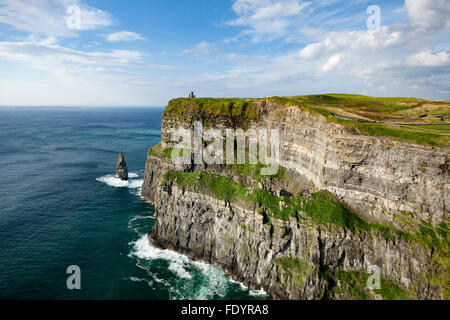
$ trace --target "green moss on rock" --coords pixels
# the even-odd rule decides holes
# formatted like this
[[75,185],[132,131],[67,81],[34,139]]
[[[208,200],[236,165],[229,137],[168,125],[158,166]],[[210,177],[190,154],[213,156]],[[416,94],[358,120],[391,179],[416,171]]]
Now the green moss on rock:
[[297,258],[287,257],[282,258],[274,258],[274,262],[282,267],[284,271],[287,275],[293,277],[294,284],[300,285],[305,276],[307,275],[311,268],[308,263]]
[[380,289],[370,290],[367,286],[367,281],[370,275],[365,273],[354,271],[331,270],[327,270],[325,277],[329,280],[334,279],[337,285],[331,289],[332,294],[341,295],[349,295],[353,298],[359,300],[371,300],[376,298],[374,294],[380,295],[385,300],[407,300],[411,299],[410,294],[392,281],[381,278]]
[[312,221],[318,224],[331,224],[355,230],[367,231],[374,227],[360,218],[329,192],[323,191],[319,191],[310,195],[299,195],[292,197],[282,196],[278,196],[267,190],[257,188],[251,189],[240,184],[227,177],[204,171],[196,172],[182,172],[171,170],[165,173],[165,180],[174,182],[183,187],[195,186],[199,188],[204,188],[215,195],[218,199],[233,201],[239,199],[244,200],[256,205],[271,217],[287,221],[290,217],[299,218],[300,212],[304,212]]

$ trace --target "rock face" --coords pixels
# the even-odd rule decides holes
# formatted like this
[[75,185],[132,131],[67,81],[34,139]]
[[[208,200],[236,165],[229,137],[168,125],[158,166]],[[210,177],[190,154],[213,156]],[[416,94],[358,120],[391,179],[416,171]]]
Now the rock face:
[[[141,195],[155,203],[155,224],[149,235],[150,241],[161,247],[173,249],[217,266],[236,279],[256,289],[263,288],[274,298],[285,299],[449,299],[449,246],[448,229],[450,201],[450,148],[429,147],[382,137],[369,137],[329,121],[323,116],[298,107],[286,107],[263,99],[256,102],[260,118],[250,123],[251,128],[279,128],[281,140],[280,160],[285,174],[283,178],[257,178],[239,173],[223,166],[177,165],[161,153],[150,150]],[[265,203],[248,205],[245,201],[224,199],[204,186],[186,183],[179,185],[177,180],[167,180],[164,175],[172,170],[190,172],[206,171],[223,176],[248,188],[264,190],[280,200],[280,209],[286,204],[282,200],[297,194],[308,195],[320,190],[334,194],[338,200],[334,205],[341,203],[365,223],[364,228],[358,228],[334,221],[332,217],[327,221],[308,218],[308,214],[299,210],[296,215],[282,218],[267,214]],[[171,147],[170,140],[172,131],[180,125],[192,129],[192,121],[164,115],[160,151]],[[381,270],[381,289],[373,291],[367,288],[366,281],[374,265]],[[225,129],[226,125],[218,121],[214,126]]]
[[126,181],[128,180],[128,170],[123,153],[121,152],[120,152],[118,160],[116,167],[116,172],[118,176],[121,180]]

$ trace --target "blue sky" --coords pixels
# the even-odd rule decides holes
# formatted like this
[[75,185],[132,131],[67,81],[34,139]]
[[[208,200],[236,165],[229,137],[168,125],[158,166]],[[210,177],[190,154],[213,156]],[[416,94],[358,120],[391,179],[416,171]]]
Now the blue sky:
[[[255,97],[335,92],[365,94],[377,96],[411,96],[434,99],[450,99],[450,2],[445,0],[366,1],[330,0],[307,1],[293,0],[202,0],[184,1],[132,0],[0,0],[0,105],[97,106],[163,106],[172,98],[187,95],[188,91],[194,90],[198,96]],[[370,31],[366,23],[369,16],[366,9],[373,4],[380,8],[381,26]],[[73,11],[66,11],[74,7],[80,10],[79,20],[73,20]],[[69,22],[80,21],[75,26]]]

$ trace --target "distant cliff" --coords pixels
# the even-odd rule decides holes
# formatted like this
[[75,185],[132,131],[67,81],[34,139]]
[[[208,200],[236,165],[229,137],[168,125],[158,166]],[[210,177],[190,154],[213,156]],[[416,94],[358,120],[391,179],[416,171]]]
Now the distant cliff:
[[[450,200],[450,150],[445,136],[424,133],[418,136],[415,132],[373,123],[362,123],[332,118],[332,113],[325,108],[316,108],[280,98],[261,99],[177,99],[170,102],[162,118],[162,142],[149,150],[142,195],[156,204],[155,225],[149,235],[151,241],[159,246],[176,250],[219,267],[236,279],[256,288],[263,287],[273,298],[290,299],[449,299],[449,240],[448,231]],[[277,128],[280,133],[280,170],[275,177],[259,176],[257,165],[175,165],[170,158],[172,131],[181,126],[191,130],[195,120],[201,120],[205,125],[220,128]],[[381,269],[381,288],[373,291],[365,287],[369,268],[374,265]]]

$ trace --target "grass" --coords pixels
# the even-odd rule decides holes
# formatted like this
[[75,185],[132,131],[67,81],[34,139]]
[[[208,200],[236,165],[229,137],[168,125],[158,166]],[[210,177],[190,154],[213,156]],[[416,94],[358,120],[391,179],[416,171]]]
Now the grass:
[[218,199],[232,201],[238,198],[245,198],[246,188],[242,185],[234,182],[230,179],[226,177],[213,174],[205,171],[197,172],[189,172],[191,173],[168,170],[164,177],[166,181],[175,181],[180,187],[191,186],[199,186],[207,189],[213,193]]
[[437,227],[433,227],[430,223],[422,220],[417,230],[414,235],[417,240],[423,245],[433,250],[433,254],[430,262],[441,271],[439,273],[426,275],[425,279],[432,285],[438,287],[443,288],[443,299],[450,299],[450,233],[448,232],[449,224],[445,222],[441,222]]
[[331,193],[326,191],[319,191],[309,195],[298,195],[290,197],[284,196],[278,196],[267,190],[257,188],[251,189],[230,179],[230,178],[205,171],[195,172],[183,172],[172,170],[168,170],[164,177],[166,182],[172,181],[181,187],[192,187],[203,188],[210,192],[219,199],[226,200],[231,202],[240,199],[244,200],[256,206],[266,212],[271,217],[286,221],[293,217],[297,219],[304,219],[299,213],[304,212],[315,224],[330,224],[350,229],[356,231],[364,231],[375,230],[384,233],[388,236],[393,237],[401,233],[384,226],[367,223],[348,208]]
[[[173,158],[172,154],[173,150],[173,148],[167,148],[163,149],[161,143],[161,142],[156,145],[150,148],[148,154],[150,156],[159,157],[159,158],[163,157],[168,159],[172,159]],[[179,150],[177,158],[178,157],[182,157],[183,155],[183,149]]]
[[[375,120],[386,120],[398,117],[397,113],[430,103],[443,105],[444,110],[447,106],[446,102],[436,102],[413,98],[404,98],[396,97],[390,98],[372,97],[361,95],[339,94],[322,94],[320,95],[311,95],[284,97],[267,97],[266,99],[272,100],[287,106],[297,106],[322,115],[330,121],[343,125],[350,129],[357,129],[361,134],[369,136],[382,136],[429,146],[448,146],[450,142],[450,136],[439,133],[445,133],[449,131],[449,126],[439,126],[431,125],[422,127],[414,126],[393,127],[387,124],[375,123],[365,123],[335,118],[328,109],[338,108],[359,117],[363,117]],[[259,99],[219,98],[198,98],[194,99],[180,98],[170,101],[164,113],[163,118],[175,118],[179,120],[190,122],[201,120],[205,127],[212,126],[219,121],[228,127],[246,129],[252,121],[260,120],[259,110],[255,103]]]
[[172,181],[182,187],[195,186],[206,189],[219,199],[231,201],[242,199],[256,205],[267,212],[271,217],[287,221],[291,217],[302,219],[298,212],[304,212],[315,224],[330,224],[356,231],[375,231],[380,233],[388,240],[399,238],[408,241],[420,242],[423,246],[431,248],[444,248],[450,246],[450,237],[448,231],[448,224],[442,223],[436,228],[424,221],[415,232],[407,232],[383,225],[369,223],[362,219],[329,191],[318,191],[309,195],[279,196],[267,190],[256,188],[248,188],[227,177],[205,171],[195,172],[183,172],[170,170],[164,175],[165,181]]
[[259,119],[259,113],[257,108],[254,103],[256,99],[222,98],[197,98],[193,99],[185,98],[178,98],[170,101],[163,114],[163,118],[174,117],[188,121],[194,121],[198,120],[203,122],[203,126],[212,126],[219,120],[224,120],[228,122],[227,125],[234,128],[246,128],[251,121]]
[[[362,134],[368,136],[382,136],[429,146],[448,146],[450,141],[449,137],[435,133],[430,133],[416,128],[416,126],[411,126],[404,128],[398,128],[390,126],[386,124],[378,123],[366,123],[342,119],[334,117],[331,112],[316,104],[325,101],[327,105],[334,105],[339,106],[344,103],[342,98],[335,97],[347,96],[351,97],[350,101],[363,101],[364,98],[377,100],[373,103],[372,100],[367,100],[364,108],[379,112],[386,112],[391,113],[411,107],[405,106],[400,106],[394,107],[392,103],[403,98],[375,98],[363,96],[356,96],[360,98],[356,100],[354,95],[321,95],[319,96],[280,97],[269,97],[273,100],[288,106],[297,106],[302,107],[314,113],[322,115],[328,120],[344,126],[349,129],[356,129]],[[372,106],[375,102],[382,103],[379,101],[386,101],[384,107]],[[357,108],[361,109],[360,104]],[[412,101],[416,100],[411,98]],[[303,97],[303,100],[299,99]]]
[[449,141],[447,137],[432,133],[427,133],[419,130],[407,129],[395,128],[384,124],[372,123],[357,123],[350,121],[340,119],[336,119],[338,123],[342,124],[348,128],[356,128],[361,133],[368,136],[379,136],[390,137],[398,140],[402,140],[412,142],[419,144],[433,146],[447,146]]
[[300,104],[303,106],[335,106],[342,107],[349,110],[360,110],[369,111],[377,113],[392,113],[411,108],[411,105],[406,105],[401,103],[412,103],[416,106],[425,102],[425,100],[413,98],[398,98],[394,97],[390,98],[376,97],[372,97],[363,95],[341,94],[321,94],[317,95],[305,95],[286,97],[271,97],[279,100],[284,98],[284,101],[290,101],[294,105]]
[[310,270],[310,266],[305,262],[297,258],[287,257],[282,258],[274,258],[274,262],[282,267],[284,271],[287,275],[293,277],[294,284],[300,285],[304,277],[308,272]]
[[384,300],[407,300],[411,299],[410,294],[401,288],[393,282],[389,280],[381,279],[380,289],[374,289],[373,292],[367,288],[367,281],[370,275],[355,271],[327,270],[325,273],[325,278],[332,278],[338,281],[340,286],[332,288],[332,292],[339,294],[344,292],[349,294],[354,298],[358,300],[369,300],[375,298],[373,294],[374,293],[381,295]]
[[245,163],[247,164],[239,164],[227,165],[228,168],[233,172],[238,174],[242,176],[251,177],[261,182],[264,178],[268,178],[280,180],[284,179],[286,175],[286,168],[280,167],[275,175],[271,175],[269,176],[265,175],[261,175],[261,169],[268,167],[260,163],[256,164],[251,164]]
[[161,143],[160,141],[157,145],[153,146],[149,149],[148,154],[149,156],[160,157],[162,154],[162,148]]
[[411,126],[406,125],[401,127],[406,128],[417,130],[430,130],[444,132],[450,132],[450,124],[435,125],[431,124],[429,125]]
[[275,263],[280,265],[287,272],[289,272],[293,270],[298,270],[302,272],[306,270],[308,267],[306,263],[301,261],[297,258],[287,257],[283,257],[285,258],[275,258],[274,261]]
[[311,195],[309,200],[304,202],[300,208],[305,212],[309,214],[313,221],[319,224],[331,223],[338,226],[348,228],[354,230],[369,230],[370,225],[355,214],[349,211],[343,203],[336,198],[333,194],[326,191],[319,191]]
[[[291,217],[297,217],[297,213],[303,209],[310,215],[313,220],[319,223],[326,223],[331,222],[344,227],[346,222],[348,227],[355,227],[358,218],[346,218],[342,216],[350,214],[343,206],[341,206],[333,199],[321,192],[312,195],[310,200],[303,196],[291,197],[280,197],[266,190],[257,188],[252,190],[240,184],[235,182],[229,178],[205,171],[197,172],[182,172],[171,170],[165,174],[165,180],[176,182],[180,187],[193,186],[197,186],[206,189],[214,194],[219,199],[231,201],[241,198],[258,205],[258,207],[266,209],[272,216],[283,220],[287,220]],[[331,210],[336,210],[336,214],[331,214]]]
[[171,159],[183,157],[184,151],[183,149],[179,149],[177,154],[174,157],[173,153],[172,155],[174,148],[166,148],[162,151],[162,155],[166,158]]

